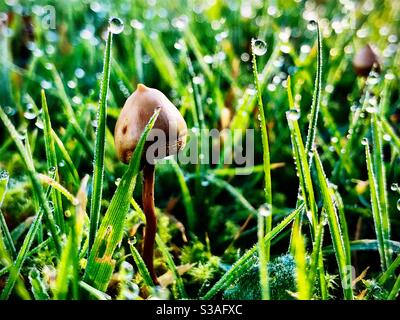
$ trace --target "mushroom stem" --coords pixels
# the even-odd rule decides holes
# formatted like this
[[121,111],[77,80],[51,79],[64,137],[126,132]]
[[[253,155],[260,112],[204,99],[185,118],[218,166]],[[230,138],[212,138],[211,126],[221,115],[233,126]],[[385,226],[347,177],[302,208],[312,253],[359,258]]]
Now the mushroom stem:
[[156,234],[157,222],[154,203],[154,185],[155,167],[153,164],[145,163],[143,167],[143,188],[142,195],[143,207],[144,213],[146,217],[146,223],[144,240],[143,253],[143,259],[148,269],[154,283],[154,284],[158,284],[157,277],[154,270],[153,258],[154,254],[154,246],[155,238]]

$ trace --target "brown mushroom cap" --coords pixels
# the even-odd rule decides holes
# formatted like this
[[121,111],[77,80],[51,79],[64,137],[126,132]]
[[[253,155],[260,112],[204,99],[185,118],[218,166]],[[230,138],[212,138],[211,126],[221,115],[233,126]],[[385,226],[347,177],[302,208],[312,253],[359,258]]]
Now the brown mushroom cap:
[[[187,126],[185,121],[179,111],[165,95],[157,89],[149,88],[142,84],[138,84],[136,91],[127,99],[118,119],[115,128],[114,136],[117,155],[119,159],[125,163],[129,163],[132,155],[148,121],[154,113],[156,109],[161,108],[160,113],[149,136],[157,131],[153,129],[160,129],[165,133],[166,139],[165,151],[161,149],[160,153],[166,156],[175,154],[185,146],[187,131]],[[150,146],[147,142],[144,152]]]
[[358,51],[353,60],[353,66],[355,71],[358,76],[362,76],[367,77],[375,64],[378,72],[380,71],[380,63],[378,54],[375,51],[371,46],[372,45],[367,44],[367,45],[362,48],[362,49]]

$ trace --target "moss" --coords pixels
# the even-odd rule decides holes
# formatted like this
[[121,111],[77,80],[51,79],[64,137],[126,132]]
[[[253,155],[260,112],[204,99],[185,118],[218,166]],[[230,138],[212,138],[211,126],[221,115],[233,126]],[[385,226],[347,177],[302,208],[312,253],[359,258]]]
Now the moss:
[[[277,257],[268,264],[268,269],[270,280],[270,289],[271,299],[276,300],[289,300],[293,299],[290,292],[296,292],[295,273],[295,262],[293,256],[288,254]],[[257,263],[252,266],[244,275],[240,276],[234,284],[224,291],[224,299],[231,300],[256,300],[261,299],[261,293],[259,281],[259,269],[258,258]]]

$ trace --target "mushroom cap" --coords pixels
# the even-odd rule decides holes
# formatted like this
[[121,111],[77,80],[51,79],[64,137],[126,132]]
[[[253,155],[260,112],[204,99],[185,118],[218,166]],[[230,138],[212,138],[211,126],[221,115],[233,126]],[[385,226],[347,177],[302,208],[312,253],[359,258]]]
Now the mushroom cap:
[[369,75],[369,73],[375,64],[376,64],[378,73],[380,70],[380,63],[378,54],[375,51],[371,46],[372,45],[368,44],[358,51],[353,60],[353,66],[355,71],[358,76],[363,76],[365,77]]
[[[143,155],[146,159],[150,163],[157,159],[176,154],[185,146],[187,133],[187,126],[185,121],[179,111],[165,95],[160,91],[156,89],[147,87],[142,84],[138,84],[137,88],[124,104],[116,124],[114,135],[116,150],[119,159],[125,163],[129,163],[137,144],[148,122],[156,109],[160,109],[159,115],[148,137],[145,147]],[[145,153],[153,143],[160,147],[153,156]],[[165,140],[156,140],[160,137],[160,133],[164,133]]]

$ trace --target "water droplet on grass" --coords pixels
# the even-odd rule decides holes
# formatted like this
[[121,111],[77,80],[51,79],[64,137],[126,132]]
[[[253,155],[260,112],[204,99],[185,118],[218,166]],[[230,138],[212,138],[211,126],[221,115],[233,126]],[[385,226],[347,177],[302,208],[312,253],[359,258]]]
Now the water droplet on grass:
[[394,191],[398,191],[399,190],[399,186],[398,183],[392,183],[391,186],[391,190]]
[[43,89],[50,89],[52,86],[51,82],[44,80],[42,80],[40,84]]
[[116,34],[120,34],[124,29],[124,24],[123,22],[120,18],[116,17],[111,17],[109,20],[109,28],[108,28],[111,33]]
[[42,119],[38,118],[37,119],[35,123],[35,126],[40,129],[42,130],[44,129],[44,125]]
[[264,203],[266,204],[264,204],[259,208],[259,212],[261,216],[267,217],[271,215],[272,213],[272,205],[270,204]]
[[388,134],[384,134],[383,136],[383,140],[388,142],[391,141],[391,136]]
[[253,39],[252,44],[252,49],[255,55],[260,56],[264,55],[267,51],[267,45],[265,42],[265,41],[258,39]]
[[312,31],[316,30],[318,25],[318,24],[316,20],[310,20],[308,23],[308,24],[307,28]]
[[368,145],[369,142],[367,138],[363,138],[361,141],[361,144],[364,145]]
[[398,199],[397,204],[397,208],[400,212],[400,199]]
[[295,121],[299,120],[300,116],[300,110],[298,109],[290,109],[290,110],[286,112],[286,115],[288,120]]
[[24,112],[24,117],[29,120],[31,120],[35,119],[37,115],[36,114],[36,113],[29,109],[29,110]]

